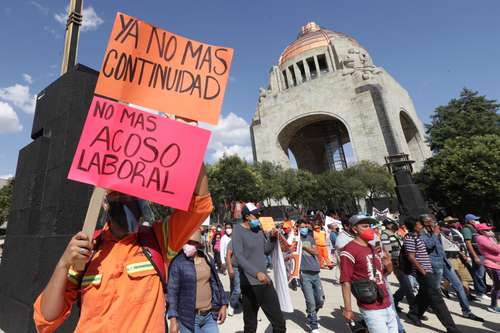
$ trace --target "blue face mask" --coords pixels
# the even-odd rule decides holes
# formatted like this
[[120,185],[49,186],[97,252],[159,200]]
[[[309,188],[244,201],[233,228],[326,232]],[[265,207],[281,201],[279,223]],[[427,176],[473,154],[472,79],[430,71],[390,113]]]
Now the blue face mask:
[[309,228],[305,227],[301,228],[300,229],[300,234],[305,237],[306,236],[309,234]]
[[253,220],[249,221],[249,225],[251,230],[254,231],[258,231],[260,228],[260,222],[257,218],[256,220]]

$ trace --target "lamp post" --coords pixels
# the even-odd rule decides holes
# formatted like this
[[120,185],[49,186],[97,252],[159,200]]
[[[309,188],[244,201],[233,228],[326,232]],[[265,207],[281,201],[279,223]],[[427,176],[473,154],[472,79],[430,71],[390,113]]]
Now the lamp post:
[[83,0],[71,0],[68,13],[68,17],[66,25],[65,42],[61,67],[61,75],[65,74],[68,70],[74,67],[76,63],[77,57],[79,34],[80,27],[82,23],[83,18],[82,13],[83,4]]
[[401,153],[399,154],[395,154],[385,157],[387,168],[394,178],[396,183],[396,192],[400,207],[400,214],[402,217],[407,216],[417,217],[421,214],[429,213],[429,209],[426,202],[423,197],[422,193],[418,187],[413,181],[412,176],[413,169],[412,165],[415,161],[410,160],[408,154]]

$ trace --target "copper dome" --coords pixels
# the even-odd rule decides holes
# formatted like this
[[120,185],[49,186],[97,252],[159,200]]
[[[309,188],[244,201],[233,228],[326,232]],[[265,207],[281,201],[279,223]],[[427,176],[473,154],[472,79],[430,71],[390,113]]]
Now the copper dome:
[[282,65],[283,63],[299,54],[312,49],[328,46],[330,42],[335,42],[336,39],[346,39],[357,46],[360,44],[353,38],[339,32],[336,32],[322,28],[314,22],[310,22],[302,27],[297,39],[293,42],[284,50],[279,59],[279,65]]

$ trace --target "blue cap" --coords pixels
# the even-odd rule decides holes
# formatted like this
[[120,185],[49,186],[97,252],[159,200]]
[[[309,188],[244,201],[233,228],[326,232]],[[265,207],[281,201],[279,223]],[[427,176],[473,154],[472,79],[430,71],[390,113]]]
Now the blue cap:
[[477,221],[481,218],[471,213],[468,214],[464,216],[466,217],[464,218],[465,222],[473,221]]

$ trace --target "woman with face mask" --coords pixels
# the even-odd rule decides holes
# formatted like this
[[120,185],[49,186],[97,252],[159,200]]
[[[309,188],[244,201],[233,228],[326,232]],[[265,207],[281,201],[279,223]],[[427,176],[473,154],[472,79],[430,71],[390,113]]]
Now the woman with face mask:
[[497,300],[500,295],[500,244],[496,243],[493,231],[494,227],[483,223],[479,224],[476,224],[475,227],[478,233],[476,237],[476,241],[484,258],[484,265],[488,273],[494,284],[491,293],[491,302],[488,311],[500,313],[500,308],[498,305]]
[[227,223],[225,224],[224,233],[222,237],[221,236],[220,245],[220,253],[221,267],[221,271],[225,276],[227,267],[226,263],[227,249],[229,243],[231,239],[232,229],[232,225],[231,223]]
[[207,333],[219,333],[218,325],[224,324],[226,316],[227,298],[215,267],[214,261],[202,251],[203,246],[200,231],[196,231],[183,247],[181,252],[174,258],[169,267],[169,277],[167,287],[167,297],[169,304],[167,316],[170,321],[170,333],[192,333],[196,332]]

